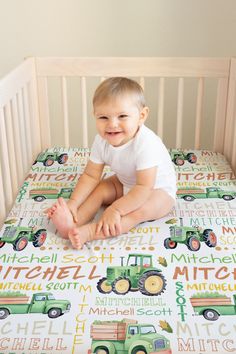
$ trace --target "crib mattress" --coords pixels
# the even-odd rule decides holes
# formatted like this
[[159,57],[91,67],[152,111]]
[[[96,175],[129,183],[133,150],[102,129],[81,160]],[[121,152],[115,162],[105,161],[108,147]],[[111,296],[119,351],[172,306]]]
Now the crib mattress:
[[[178,189],[177,205],[170,214],[160,220],[143,223],[119,237],[96,241],[86,245],[82,250],[74,250],[68,241],[59,237],[54,227],[42,212],[60,196],[68,198],[85,166],[89,156],[89,149],[63,148],[54,148],[39,155],[20,190],[15,203],[0,233],[0,353],[61,353],[120,353],[134,354],[173,353],[226,353],[236,350],[236,202],[236,180],[227,162],[221,154],[205,151],[170,150],[170,154],[176,169]],[[105,168],[105,175],[110,174],[109,168]]]

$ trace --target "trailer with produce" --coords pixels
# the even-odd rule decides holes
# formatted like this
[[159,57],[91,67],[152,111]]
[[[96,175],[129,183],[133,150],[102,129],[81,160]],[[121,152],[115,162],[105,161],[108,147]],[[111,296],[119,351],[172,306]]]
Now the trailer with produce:
[[194,297],[190,298],[190,301],[196,315],[203,315],[204,318],[210,321],[215,321],[222,315],[236,315],[236,295],[233,295],[233,304],[231,298],[221,295],[223,296],[218,296],[216,297],[208,295],[208,296],[201,297],[203,296]]
[[124,320],[120,321],[94,321],[91,326],[90,334],[92,339],[91,349],[88,350],[88,354],[121,354],[171,354],[170,341],[164,336],[157,333],[155,327],[149,324],[138,324],[138,322],[134,320]]
[[33,189],[29,191],[29,197],[35,201],[40,202],[44,201],[46,199],[56,199],[60,197],[62,197],[65,199],[69,199],[73,190],[72,188],[61,188],[60,190],[51,188],[36,188],[38,189]]
[[236,191],[226,191],[216,187],[209,187],[205,190],[198,188],[184,188],[178,189],[177,194],[177,198],[181,198],[187,201],[192,201],[196,199],[217,198],[221,198],[227,201],[233,200],[236,196]]
[[49,318],[56,318],[60,316],[69,311],[71,306],[70,301],[66,300],[56,300],[52,294],[47,292],[40,293],[34,293],[30,302],[28,302],[29,298],[24,296],[13,297],[9,296],[5,297],[0,296],[0,319],[4,319],[13,314],[29,314],[36,313],[47,314]]

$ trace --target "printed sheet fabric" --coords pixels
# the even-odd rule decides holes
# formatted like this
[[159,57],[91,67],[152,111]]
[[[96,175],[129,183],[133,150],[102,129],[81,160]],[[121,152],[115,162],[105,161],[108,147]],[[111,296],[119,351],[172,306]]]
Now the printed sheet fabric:
[[[178,191],[175,209],[166,217],[137,225],[126,234],[86,244],[81,251],[73,249],[69,241],[60,237],[52,222],[42,213],[60,197],[68,199],[89,158],[89,149],[53,148],[42,152],[37,158],[25,180],[14,205],[0,232],[0,353],[41,354],[61,353],[137,354],[172,353],[228,353],[236,351],[236,181],[229,165],[221,154],[208,151],[170,150],[170,154],[176,170]],[[103,178],[112,173],[105,167]]]

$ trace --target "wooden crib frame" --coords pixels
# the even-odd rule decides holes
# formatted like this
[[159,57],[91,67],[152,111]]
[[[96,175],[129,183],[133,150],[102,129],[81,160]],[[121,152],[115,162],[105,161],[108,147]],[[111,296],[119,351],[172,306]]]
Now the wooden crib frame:
[[59,77],[61,81],[64,134],[64,141],[61,141],[61,146],[70,146],[68,99],[67,90],[67,77],[80,77],[82,114],[81,118],[83,137],[80,146],[88,147],[88,118],[86,81],[88,77],[97,77],[102,78],[112,76],[121,76],[138,77],[141,85],[145,87],[145,78],[158,77],[158,94],[157,99],[158,103],[157,134],[163,138],[165,83],[166,78],[174,78],[178,80],[176,120],[176,148],[184,148],[182,144],[184,93],[185,78],[194,78],[198,80],[195,115],[195,140],[192,148],[202,148],[200,139],[203,116],[202,112],[205,78],[217,78],[217,95],[215,105],[214,135],[212,150],[223,153],[231,164],[232,168],[236,171],[236,58],[149,58],[145,57],[133,58],[114,58],[110,57],[102,58],[65,58],[61,57],[45,58],[32,57],[27,59],[18,67],[0,81],[0,211],[0,225],[12,206],[18,190],[23,181],[26,174],[35,158],[40,151],[54,145],[51,139],[50,126],[49,99],[47,82],[49,77]]

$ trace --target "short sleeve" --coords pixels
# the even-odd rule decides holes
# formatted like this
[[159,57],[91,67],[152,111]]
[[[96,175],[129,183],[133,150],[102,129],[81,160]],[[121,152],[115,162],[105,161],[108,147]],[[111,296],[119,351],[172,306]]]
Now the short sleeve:
[[157,167],[160,165],[161,161],[160,149],[160,145],[158,141],[146,141],[144,145],[143,143],[139,148],[136,155],[136,170],[141,170],[151,168],[157,166]]
[[97,134],[92,145],[91,150],[90,156],[90,160],[95,163],[102,164],[104,163],[103,156],[103,152],[104,142],[102,138],[98,135]]

